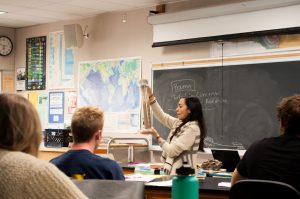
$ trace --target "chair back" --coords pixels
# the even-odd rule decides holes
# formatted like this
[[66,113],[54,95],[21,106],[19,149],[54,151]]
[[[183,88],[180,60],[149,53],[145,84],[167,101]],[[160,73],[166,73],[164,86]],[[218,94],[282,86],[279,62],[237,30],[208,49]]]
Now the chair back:
[[130,198],[131,199],[143,199],[145,198],[144,191],[144,183],[142,182],[123,181],[115,180],[96,180],[92,179],[90,180],[73,180],[74,184],[90,199],[126,199]]
[[291,199],[300,199],[300,193],[292,186],[286,183],[276,181],[264,180],[246,179],[248,180],[241,180],[237,182],[231,187],[230,192],[230,199],[269,199],[267,198],[273,199],[280,198],[280,199],[284,198]]

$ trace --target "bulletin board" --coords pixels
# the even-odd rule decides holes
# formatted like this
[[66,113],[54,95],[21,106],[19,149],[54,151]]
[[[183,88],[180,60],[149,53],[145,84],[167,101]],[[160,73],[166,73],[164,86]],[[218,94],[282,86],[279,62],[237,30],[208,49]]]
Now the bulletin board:
[[46,36],[40,36],[42,37],[27,38],[26,41],[26,80],[25,82],[26,86],[26,90],[43,90],[45,89],[46,81],[46,45],[47,39],[46,41]]

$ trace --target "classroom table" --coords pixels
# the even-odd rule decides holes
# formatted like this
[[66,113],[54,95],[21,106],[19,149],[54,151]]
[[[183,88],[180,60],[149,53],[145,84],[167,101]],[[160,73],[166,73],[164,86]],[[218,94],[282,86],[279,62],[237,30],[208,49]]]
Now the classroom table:
[[[221,187],[217,185],[221,182],[230,182],[231,178],[225,177],[220,177],[217,176],[213,177],[207,177],[200,179],[199,180],[199,198],[204,199],[228,199],[229,197],[229,192],[230,188],[228,187]],[[145,193],[146,199],[171,199],[171,185],[169,186],[151,185],[148,185],[153,183],[145,183]],[[136,165],[129,165],[125,163],[119,165],[123,168],[125,174],[129,174],[129,176],[132,174],[137,173],[134,169]],[[153,182],[157,182],[168,181],[172,179],[172,176],[162,176],[150,181]],[[133,181],[135,180],[133,177]],[[149,175],[144,175],[147,176]]]
[[[230,188],[226,187],[220,187],[219,188],[218,183],[223,182],[230,182],[230,178],[223,178],[207,177],[204,179],[200,179],[199,182],[199,198],[204,199],[228,199],[229,197],[229,192]],[[145,193],[146,199],[171,199],[171,187],[155,186],[149,186],[146,182],[145,187]],[[168,180],[168,178],[165,179]]]
[[[85,180],[81,181],[73,180],[76,185],[84,193],[91,199],[97,199],[101,197],[106,198],[132,198],[133,196],[140,195],[136,198],[155,199],[171,199],[171,184],[166,186],[162,186],[146,185],[149,183],[129,181],[105,180],[91,180]],[[220,178],[206,177],[205,179],[199,180],[200,184],[199,191],[199,199],[229,199],[229,192],[230,188],[219,187],[218,184],[220,182],[229,182],[230,179]],[[164,176],[165,180],[170,180],[173,176]],[[144,194],[144,197],[140,196]]]

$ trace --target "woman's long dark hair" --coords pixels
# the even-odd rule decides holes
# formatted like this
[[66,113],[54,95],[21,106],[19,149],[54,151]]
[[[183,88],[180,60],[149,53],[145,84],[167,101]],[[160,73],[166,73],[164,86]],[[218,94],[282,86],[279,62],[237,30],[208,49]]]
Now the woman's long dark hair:
[[203,115],[203,111],[202,106],[199,99],[196,97],[187,97],[183,99],[185,99],[185,103],[190,111],[190,113],[182,122],[176,129],[172,137],[171,136],[171,140],[175,134],[176,135],[180,130],[183,125],[190,121],[198,121],[198,124],[200,128],[200,138],[199,149],[197,150],[204,151],[204,140],[206,136],[206,128],[205,121]]

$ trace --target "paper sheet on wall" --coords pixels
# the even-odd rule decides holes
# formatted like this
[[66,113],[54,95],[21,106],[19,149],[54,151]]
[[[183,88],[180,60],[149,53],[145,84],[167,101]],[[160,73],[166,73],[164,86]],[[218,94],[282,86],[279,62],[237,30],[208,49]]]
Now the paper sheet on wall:
[[33,104],[36,109],[38,108],[38,93],[36,92],[29,92],[28,95],[28,100]]
[[37,108],[39,115],[42,125],[42,129],[43,129],[47,128],[48,116],[48,104],[49,106],[48,94],[47,92],[43,92],[38,94],[38,110]]
[[51,89],[74,88],[74,53],[72,49],[70,48],[65,48],[65,46],[64,35],[62,31],[57,31],[59,32],[50,32],[49,36],[50,44],[50,54],[49,63],[47,73],[47,89]]
[[64,121],[64,92],[49,92],[49,107],[48,122],[51,123],[63,123]]
[[14,73],[12,72],[3,72],[2,75],[2,92],[10,93],[14,92]]
[[17,77],[16,86],[16,90],[19,91],[25,90],[25,86],[26,72],[26,68],[24,67],[19,67],[21,68],[17,68]]
[[67,94],[67,106],[68,112],[69,114],[73,114],[75,110],[77,107],[77,95],[75,91],[73,91],[65,93]]

